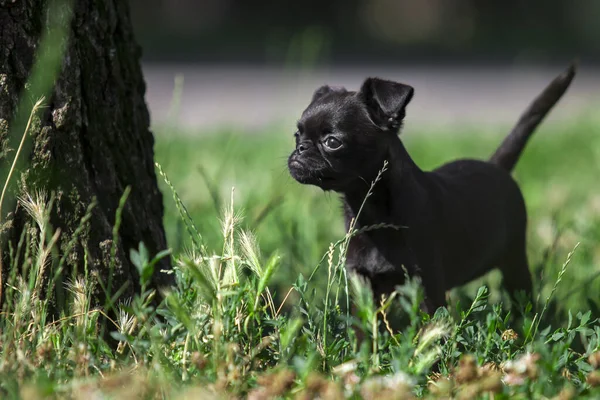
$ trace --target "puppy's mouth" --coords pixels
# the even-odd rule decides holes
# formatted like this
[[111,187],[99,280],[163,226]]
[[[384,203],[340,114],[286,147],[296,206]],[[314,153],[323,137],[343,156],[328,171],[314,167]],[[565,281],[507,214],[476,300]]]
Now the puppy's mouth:
[[299,160],[297,157],[290,157],[288,164],[288,168],[291,176],[300,183],[318,186],[326,190],[330,189],[330,186],[335,183],[336,179],[335,177],[326,174],[322,171],[311,167],[307,162]]
[[302,169],[306,168],[305,164],[295,158],[291,158],[288,163],[288,166],[291,172],[292,169],[296,170],[297,169]]

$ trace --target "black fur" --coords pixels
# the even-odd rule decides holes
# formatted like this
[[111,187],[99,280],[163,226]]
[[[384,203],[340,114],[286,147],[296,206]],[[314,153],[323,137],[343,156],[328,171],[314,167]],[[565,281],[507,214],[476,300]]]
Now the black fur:
[[575,66],[571,67],[555,79],[524,114],[515,128],[488,162],[464,159],[448,163],[430,172],[423,171],[414,163],[397,134],[414,91],[409,85],[369,77],[357,93],[325,86],[317,90],[298,123],[295,148],[288,161],[289,172],[299,182],[342,193],[347,226],[356,217],[371,184],[387,159],[388,166],[364,206],[356,224],[357,228],[383,223],[405,227],[400,229],[384,228],[368,231],[352,238],[348,249],[347,268],[369,279],[376,297],[391,293],[404,279],[404,267],[411,276],[420,276],[426,292],[425,310],[431,312],[445,304],[445,292],[453,287],[464,284],[496,267],[502,271],[505,288],[513,295],[520,291],[531,294],[532,286],[526,254],[526,207],[520,190],[510,173],[531,133],[568,87],[575,73]]

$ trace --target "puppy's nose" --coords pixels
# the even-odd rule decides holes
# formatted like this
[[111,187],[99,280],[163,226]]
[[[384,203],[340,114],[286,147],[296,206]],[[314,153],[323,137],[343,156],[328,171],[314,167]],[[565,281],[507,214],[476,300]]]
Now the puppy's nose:
[[301,155],[304,151],[308,150],[309,147],[307,143],[305,142],[301,142],[303,143],[298,144],[297,149],[299,155]]

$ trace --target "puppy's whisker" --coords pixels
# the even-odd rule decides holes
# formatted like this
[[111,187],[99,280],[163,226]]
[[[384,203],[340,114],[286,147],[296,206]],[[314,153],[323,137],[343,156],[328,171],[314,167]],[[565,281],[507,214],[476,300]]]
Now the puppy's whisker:
[[370,187],[371,185],[371,183],[369,182],[364,178],[360,175],[358,174],[356,174],[357,177],[367,185],[367,187]]
[[325,158],[325,160],[329,167],[333,170],[335,171],[333,172],[338,172],[329,159]]

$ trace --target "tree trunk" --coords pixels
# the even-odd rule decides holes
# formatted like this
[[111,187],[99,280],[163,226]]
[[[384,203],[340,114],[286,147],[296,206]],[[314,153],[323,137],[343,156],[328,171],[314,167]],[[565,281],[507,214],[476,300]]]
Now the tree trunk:
[[[106,284],[112,269],[112,291],[125,287],[124,295],[129,296],[139,289],[138,271],[130,260],[129,251],[143,242],[152,256],[166,247],[163,219],[162,196],[158,189],[153,158],[154,139],[149,129],[149,114],[144,100],[145,86],[140,65],[141,50],[134,39],[127,0],[74,0],[73,15],[67,31],[69,36],[59,74],[38,125],[34,125],[31,150],[19,156],[27,161],[27,166],[15,177],[13,196],[42,189],[55,195],[50,221],[54,229],[60,228],[58,251],[63,254],[94,197],[98,200],[90,220],[67,259],[66,273],[83,270],[85,264],[90,272]],[[16,114],[20,97],[28,94],[24,87],[36,58],[40,37],[45,31],[47,0],[0,0],[0,133],[5,142],[7,127]],[[17,243],[30,218],[20,205],[14,204],[3,225],[3,283],[8,273],[7,242]],[[114,261],[111,261],[115,215],[122,195],[128,185],[132,188],[123,211]],[[156,265],[152,281],[154,287],[172,285],[172,275],[160,271],[170,269],[170,262],[166,257]],[[96,294],[102,297],[101,290],[96,286]],[[3,170],[8,162],[3,156]],[[11,142],[10,146],[15,149],[18,144]]]

